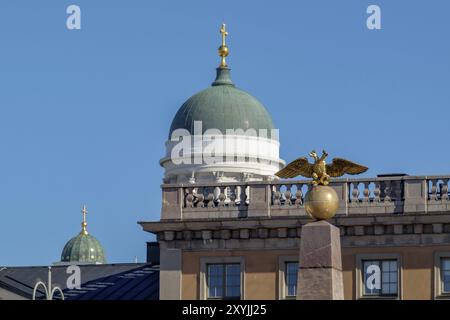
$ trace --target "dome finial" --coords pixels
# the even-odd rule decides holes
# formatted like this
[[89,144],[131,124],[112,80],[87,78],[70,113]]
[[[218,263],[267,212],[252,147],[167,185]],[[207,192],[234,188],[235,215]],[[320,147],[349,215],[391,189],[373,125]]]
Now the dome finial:
[[86,215],[88,211],[87,210],[86,205],[83,205],[82,212],[81,210],[83,217],[83,222],[81,224],[82,229],[80,233],[83,234],[87,235],[88,234],[87,229]]
[[227,66],[225,59],[225,57],[227,57],[229,53],[229,50],[226,44],[226,36],[228,36],[228,32],[226,31],[226,27],[225,23],[223,23],[220,29],[220,31],[222,38],[222,44],[219,48],[218,51],[219,55],[221,58],[220,68],[226,68]]

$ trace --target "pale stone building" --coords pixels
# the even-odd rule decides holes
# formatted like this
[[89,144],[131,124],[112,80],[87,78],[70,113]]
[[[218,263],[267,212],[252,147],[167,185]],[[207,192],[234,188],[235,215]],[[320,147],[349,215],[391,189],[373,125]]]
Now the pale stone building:
[[[184,129],[186,135],[194,135],[194,121],[202,121],[202,134],[209,129],[274,129],[273,122],[263,105],[247,93],[234,87],[229,69],[223,65],[217,69],[217,77],[212,86],[188,99],[178,111],[173,121],[166,146],[166,154],[160,163],[165,169],[162,197],[161,220],[152,222],[140,222],[144,230],[156,234],[160,247],[160,299],[287,299],[296,297],[298,261],[301,227],[311,219],[305,213],[303,202],[307,187],[306,181],[300,180],[279,181],[274,175],[285,163],[279,157],[279,144],[277,139],[267,138],[255,141],[258,150],[270,150],[270,153],[243,155],[239,161],[224,161],[211,164],[175,164],[170,159],[176,143],[170,139],[176,129]],[[393,174],[361,179],[337,179],[331,184],[340,197],[340,207],[337,214],[330,222],[340,228],[341,236],[345,299],[442,299],[450,296],[450,213],[449,184],[450,176],[411,176],[400,174]],[[193,147],[183,157],[190,157],[202,151]],[[246,139],[238,136],[239,145]]]

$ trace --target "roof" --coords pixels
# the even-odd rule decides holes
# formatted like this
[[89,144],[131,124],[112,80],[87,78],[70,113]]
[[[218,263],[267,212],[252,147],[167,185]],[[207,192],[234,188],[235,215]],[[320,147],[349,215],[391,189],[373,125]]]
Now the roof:
[[76,236],[69,240],[64,247],[61,256],[61,261],[65,262],[69,262],[98,263],[106,263],[106,260],[103,247],[97,239],[91,235],[86,232],[82,231]]
[[[138,264],[123,264],[79,265],[81,272],[81,287],[79,290],[75,289],[68,289],[66,283],[70,274],[66,273],[68,265],[62,265],[52,266],[52,285],[57,285],[62,289],[66,300],[155,300],[159,299],[159,266],[147,264]],[[48,277],[48,267],[44,266],[36,267],[14,267],[0,268],[0,287],[6,290],[28,299],[32,298],[33,289],[37,281],[41,280],[46,284]],[[37,299],[45,299],[45,294],[41,288],[37,292]]]
[[187,129],[191,135],[196,133],[194,129],[194,121],[202,121],[202,133],[209,129],[219,129],[222,134],[226,134],[228,129],[241,129],[245,131],[249,129],[255,129],[258,136],[259,134],[259,129],[265,129],[269,131],[275,127],[272,120],[264,105],[254,97],[246,92],[235,87],[231,80],[228,68],[218,68],[216,80],[213,82],[212,86],[190,97],[180,108],[176,114],[172,122],[169,134],[169,140],[176,129]]

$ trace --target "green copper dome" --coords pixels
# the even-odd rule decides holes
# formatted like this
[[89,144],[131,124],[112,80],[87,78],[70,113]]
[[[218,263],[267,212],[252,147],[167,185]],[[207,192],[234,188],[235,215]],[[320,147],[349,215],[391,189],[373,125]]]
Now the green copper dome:
[[81,232],[79,234],[68,241],[63,250],[61,256],[61,261],[65,262],[96,263],[106,263],[104,251],[99,241],[94,237],[87,233]]
[[83,216],[83,220],[81,224],[81,230],[79,234],[68,241],[64,247],[61,256],[61,262],[71,262],[93,264],[101,264],[106,263],[106,260],[103,248],[98,240],[94,237],[89,234],[87,230],[87,226],[86,217],[87,211],[86,206],[83,206],[82,211]]
[[[177,112],[170,128],[169,140],[173,131],[181,128],[186,129],[192,134],[194,134],[194,121],[202,121],[202,131],[213,128],[218,129],[225,135],[227,129],[254,129],[258,132],[259,129],[265,129],[269,130],[274,128],[273,122],[269,114],[265,108],[257,99],[246,92],[235,87],[230,77],[230,69],[220,66],[217,70],[217,76],[211,87],[204,90],[196,94],[187,100]],[[270,130],[268,134],[270,137]]]

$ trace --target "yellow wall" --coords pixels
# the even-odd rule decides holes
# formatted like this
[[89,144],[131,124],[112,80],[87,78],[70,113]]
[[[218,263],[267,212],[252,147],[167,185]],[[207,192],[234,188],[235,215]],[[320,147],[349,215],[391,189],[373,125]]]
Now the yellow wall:
[[[234,251],[215,251],[201,252],[187,251],[183,252],[182,263],[182,299],[199,299],[199,287],[200,257],[237,256],[245,258],[245,293],[246,299],[278,299],[278,270],[279,256],[298,255],[297,251],[293,250],[236,250]],[[345,299],[356,299],[356,293],[355,279],[356,275],[356,254],[372,254],[395,253],[401,255],[402,278],[401,283],[402,299],[432,299],[434,278],[433,272],[434,262],[434,252],[439,251],[450,251],[450,246],[431,246],[427,247],[400,247],[378,248],[343,248],[342,254],[344,287]]]

